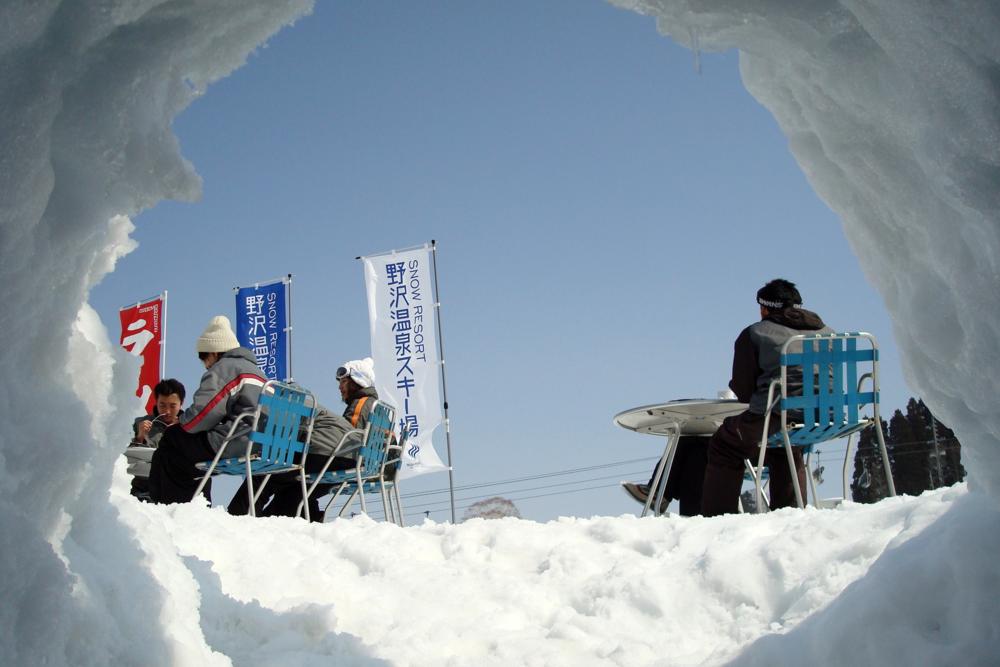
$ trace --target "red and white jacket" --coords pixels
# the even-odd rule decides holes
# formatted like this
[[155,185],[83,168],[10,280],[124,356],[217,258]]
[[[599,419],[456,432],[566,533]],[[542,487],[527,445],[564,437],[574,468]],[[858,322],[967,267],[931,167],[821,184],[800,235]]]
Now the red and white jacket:
[[[255,408],[262,388],[266,380],[259,368],[251,351],[240,346],[227,352],[210,368],[204,373],[191,405],[179,415],[179,422],[184,430],[191,433],[207,432],[210,446],[217,451],[234,419],[243,411]],[[246,438],[227,444],[227,456],[243,455],[246,445]]]

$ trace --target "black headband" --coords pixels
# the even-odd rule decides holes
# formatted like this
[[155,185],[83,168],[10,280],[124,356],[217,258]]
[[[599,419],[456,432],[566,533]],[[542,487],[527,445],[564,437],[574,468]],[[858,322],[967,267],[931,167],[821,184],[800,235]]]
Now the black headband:
[[770,301],[758,296],[757,299],[758,304],[770,309],[783,309],[788,307],[801,308],[801,304],[785,304],[779,301]]

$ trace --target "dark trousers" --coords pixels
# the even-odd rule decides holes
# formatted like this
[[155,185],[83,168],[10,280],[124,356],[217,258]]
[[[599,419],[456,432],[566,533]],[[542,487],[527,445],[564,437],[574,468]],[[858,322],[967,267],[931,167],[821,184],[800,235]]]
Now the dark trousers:
[[[285,516],[294,517],[302,498],[301,488],[297,471],[273,475],[259,496],[255,508],[255,516]],[[227,509],[231,515],[245,515],[249,513],[248,485],[245,479],[242,485],[233,497]],[[314,522],[322,522],[324,518],[318,507],[318,499],[331,490],[332,485],[319,485],[309,498],[310,519]],[[305,468],[308,473],[318,473],[322,468],[328,456],[307,456]],[[355,467],[355,460],[343,457],[335,457],[328,470],[344,470]],[[263,476],[254,480],[255,488],[263,481]]]
[[[694,516],[700,514],[707,457],[708,438],[701,436],[680,436],[664,494],[665,500],[676,499],[679,503],[679,513],[683,516]],[[653,483],[660,466],[659,461],[652,474],[648,485],[651,493],[653,493]]]
[[[745,466],[744,460],[749,458],[752,464],[757,464],[765,417],[748,411],[726,419],[709,441],[702,499],[702,512],[706,517],[737,512],[740,492],[744,478]],[[767,448],[764,461],[769,469],[770,478],[769,485],[772,509],[797,505],[786,453],[783,448]],[[806,493],[806,472],[800,448],[793,448],[794,461],[802,494]],[[772,417],[769,430],[772,434],[780,429],[780,424]]]
[[137,476],[132,478],[130,494],[141,501],[145,502],[150,500],[149,481],[148,477],[139,477]]
[[[207,433],[187,433],[182,427],[174,425],[168,428],[164,433],[156,450],[153,454],[149,479],[150,498],[152,502],[164,504],[190,502],[198,484],[198,479],[205,474],[193,465],[198,462],[211,461],[216,453],[209,444]],[[206,498],[210,499],[211,480],[203,490]]]

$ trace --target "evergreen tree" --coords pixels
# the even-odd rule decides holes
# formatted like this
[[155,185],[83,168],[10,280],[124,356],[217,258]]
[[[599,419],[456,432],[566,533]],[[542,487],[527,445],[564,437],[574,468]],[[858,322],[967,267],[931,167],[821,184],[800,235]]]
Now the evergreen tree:
[[907,404],[905,417],[899,410],[895,411],[889,426],[890,430],[887,445],[892,451],[893,473],[897,494],[917,495],[932,487],[933,481],[931,476],[929,455],[930,423],[915,399],[910,398]]
[[[851,495],[854,502],[865,503],[874,503],[889,495],[882,459],[874,429],[868,428],[860,434],[854,459],[854,468],[851,486]],[[883,419],[882,426],[884,435],[888,430],[888,426]],[[887,441],[887,449],[890,454],[891,461],[892,452]]]
[[934,418],[922,400],[917,403],[917,408],[927,426],[927,438],[931,447],[929,456],[931,461],[929,464],[935,484],[930,488],[952,485],[965,479],[965,470],[961,463],[961,446],[952,430]]
[[[907,403],[905,416],[899,409],[894,412],[888,424],[883,421],[883,429],[897,493],[915,495],[927,490],[960,482],[965,476],[965,470],[961,463],[960,444],[950,429],[936,420],[922,400],[911,398]],[[868,429],[861,434],[854,460],[854,470],[851,488],[854,502],[871,503],[888,496],[888,487],[874,429]]]

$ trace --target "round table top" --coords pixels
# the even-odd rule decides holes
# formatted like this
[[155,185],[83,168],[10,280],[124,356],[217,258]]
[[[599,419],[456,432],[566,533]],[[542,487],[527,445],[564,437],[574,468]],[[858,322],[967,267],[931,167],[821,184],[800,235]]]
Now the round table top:
[[681,435],[700,435],[709,436],[715,433],[724,418],[744,412],[749,405],[734,399],[680,399],[665,403],[638,407],[621,412],[613,418],[614,423],[624,428],[637,432],[663,436],[672,433],[674,428],[679,427]]

